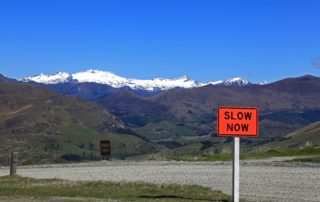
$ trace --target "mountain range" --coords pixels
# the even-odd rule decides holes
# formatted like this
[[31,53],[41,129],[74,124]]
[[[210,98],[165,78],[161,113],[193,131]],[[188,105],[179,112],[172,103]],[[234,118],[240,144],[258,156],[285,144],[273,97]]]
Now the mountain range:
[[[320,77],[308,75],[294,78],[288,78],[268,84],[253,84],[247,80],[238,78],[225,81],[202,84],[184,77],[179,79],[156,79],[147,81],[123,78],[110,73],[96,70],[90,70],[85,72],[73,74],[61,73],[54,75],[42,75],[16,80],[0,76],[0,83],[0,128],[1,136],[0,151],[5,154],[19,147],[24,159],[51,161],[57,156],[61,159],[65,155],[71,154],[84,159],[95,159],[98,155],[97,143],[102,138],[112,139],[113,155],[117,158],[126,158],[132,156],[158,153],[166,157],[173,157],[177,155],[205,155],[209,153],[224,153],[232,139],[218,137],[215,132],[216,122],[216,109],[220,106],[250,106],[259,108],[259,116],[260,134],[258,139],[241,139],[247,148],[256,147],[265,150],[271,149],[278,142],[283,142],[292,147],[297,141],[304,145],[314,145],[318,141],[306,144],[305,137],[298,131],[299,135],[289,135],[300,129],[320,120]],[[6,156],[0,156],[0,161],[4,160]]]
[[139,95],[148,96],[156,95],[168,90],[177,88],[186,89],[196,88],[208,85],[216,85],[233,86],[242,87],[251,84],[248,80],[239,77],[228,79],[224,81],[220,80],[205,83],[201,83],[184,76],[172,79],[162,78],[157,78],[150,80],[142,80],[130,78],[125,78],[117,75],[110,72],[91,69],[86,71],[72,74],[64,72],[60,72],[50,75],[42,74],[35,76],[18,79],[23,82],[34,83],[45,85],[50,88],[58,91],[61,93],[75,96],[90,100],[106,95],[125,90],[131,91]]
[[141,134],[156,141],[177,141],[182,144],[186,136],[204,136],[210,134],[215,136],[216,109],[220,106],[251,106],[258,107],[260,111],[260,136],[259,140],[281,137],[288,133],[314,122],[320,120],[320,78],[308,75],[300,77],[284,79],[267,85],[248,85],[240,88],[227,86],[217,86],[211,85],[190,89],[174,89],[156,96],[150,97],[141,97],[131,92],[125,91],[99,98],[95,102],[109,110],[113,114],[129,126]]
[[27,77],[19,79],[24,82],[28,82],[32,81],[37,83],[48,84],[75,83],[92,83],[103,84],[108,85],[114,88],[119,88],[128,87],[132,89],[138,89],[148,91],[167,90],[175,88],[191,88],[200,87],[211,84],[212,85],[240,86],[245,86],[251,83],[247,80],[239,77],[228,79],[224,81],[220,80],[203,83],[198,82],[191,79],[186,76],[181,77],[172,79],[162,78],[157,78],[150,80],[142,80],[130,78],[125,78],[112,73],[107,71],[103,71],[91,69],[86,71],[77,73],[71,74],[64,72],[59,72],[55,74],[49,75],[41,73],[40,75],[35,76],[31,77]]

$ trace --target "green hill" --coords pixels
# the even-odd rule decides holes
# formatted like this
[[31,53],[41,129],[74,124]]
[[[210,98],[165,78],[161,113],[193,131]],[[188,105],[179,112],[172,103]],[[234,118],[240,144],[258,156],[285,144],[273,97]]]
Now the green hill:
[[[216,125],[216,109],[220,106],[254,106],[259,108],[260,122],[259,138],[244,140],[249,143],[254,141],[254,144],[262,144],[279,139],[289,133],[297,130],[312,123],[320,120],[320,78],[312,76],[301,76],[303,77],[291,78],[282,80],[266,85],[249,85],[241,88],[237,87],[216,86],[210,85],[198,88],[190,89],[174,89],[153,97],[141,97],[129,92],[120,92],[97,99],[95,102],[105,108],[120,119],[130,128],[146,138],[155,142],[174,147],[184,146],[187,144],[192,144],[197,142],[188,141],[190,138],[211,135],[215,137]],[[210,141],[216,141],[214,138]]]
[[296,149],[315,148],[320,148],[320,122],[316,122],[309,125],[301,129],[294,132],[290,133],[284,137],[281,141],[276,141],[265,144],[258,147],[257,146],[257,150],[261,151],[274,150]]
[[95,159],[99,158],[99,151],[98,144],[101,139],[111,139],[113,157],[119,158],[153,152],[157,150],[155,146],[138,137],[123,125],[124,124],[99,105],[68,96],[61,95],[50,90],[28,84],[21,83],[9,80],[0,76],[0,162],[5,165],[8,155],[13,151],[19,151],[21,162],[28,163],[69,160]]

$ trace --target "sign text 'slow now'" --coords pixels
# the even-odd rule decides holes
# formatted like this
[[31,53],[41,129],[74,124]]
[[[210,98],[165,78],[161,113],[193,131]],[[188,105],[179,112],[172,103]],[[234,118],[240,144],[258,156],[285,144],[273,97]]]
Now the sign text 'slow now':
[[258,109],[256,108],[250,108],[230,107],[219,107],[217,113],[218,118],[217,123],[217,134],[221,136],[240,136],[257,137],[258,135]]

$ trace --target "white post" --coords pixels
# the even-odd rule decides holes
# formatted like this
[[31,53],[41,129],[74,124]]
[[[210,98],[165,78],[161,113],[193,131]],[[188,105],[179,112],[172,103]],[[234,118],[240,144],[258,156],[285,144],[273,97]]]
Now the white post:
[[240,175],[240,162],[239,164],[240,156],[240,138],[238,137],[234,137],[233,148],[233,202],[239,202],[239,193]]

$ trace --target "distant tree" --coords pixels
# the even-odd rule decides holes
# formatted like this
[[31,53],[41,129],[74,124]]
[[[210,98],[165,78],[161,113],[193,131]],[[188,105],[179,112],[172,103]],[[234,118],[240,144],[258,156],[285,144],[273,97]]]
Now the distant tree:
[[89,150],[92,151],[94,150],[95,146],[91,141],[89,144]]

